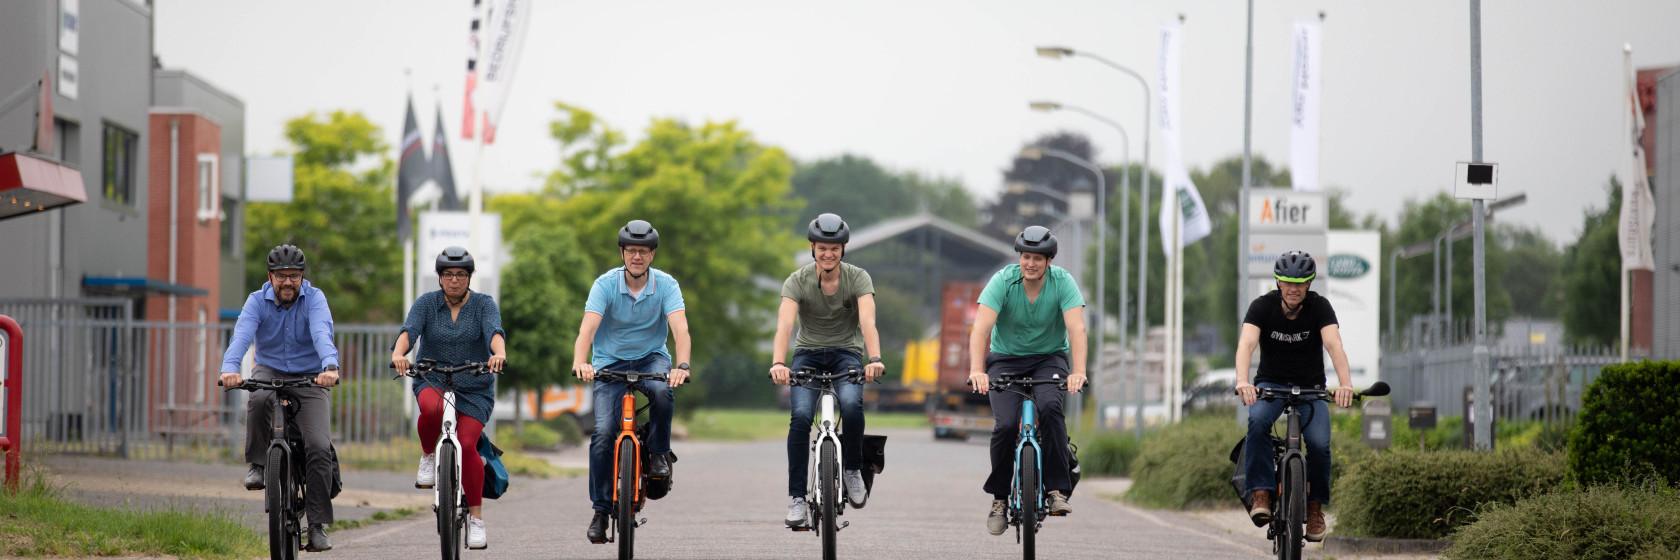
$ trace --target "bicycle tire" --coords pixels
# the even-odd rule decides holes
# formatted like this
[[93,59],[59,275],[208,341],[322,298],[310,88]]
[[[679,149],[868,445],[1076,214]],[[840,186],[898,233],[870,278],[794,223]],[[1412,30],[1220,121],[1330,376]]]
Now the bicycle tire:
[[837,518],[839,494],[838,487],[838,463],[835,445],[832,440],[825,439],[821,444],[819,454],[819,510],[821,519],[820,534],[822,542],[824,560],[837,560]]
[[462,520],[459,516],[459,505],[456,501],[460,494],[459,483],[456,479],[456,449],[452,443],[446,441],[439,445],[437,452],[440,471],[435,485],[439,500],[437,514],[440,536],[441,551],[443,560],[458,560],[462,543],[461,534]]
[[615,508],[619,556],[620,560],[631,560],[634,554],[635,508],[636,462],[637,452],[634,440],[630,438],[622,438],[619,444],[618,457],[617,492],[615,500]]
[[1036,538],[1041,490],[1039,484],[1036,448],[1030,445],[1023,445],[1018,458],[1018,469],[1020,476],[1020,492],[1019,499],[1021,514],[1021,542],[1023,549],[1023,559],[1028,560],[1035,558]]
[[1304,461],[1298,456],[1294,456],[1286,462],[1287,485],[1285,489],[1288,496],[1284,505],[1287,509],[1285,538],[1287,539],[1284,548],[1288,555],[1287,560],[1300,560],[1304,536],[1304,525],[1306,514],[1306,490]]
[[265,493],[265,506],[268,516],[269,542],[270,553],[273,560],[290,560],[296,557],[297,549],[294,543],[295,531],[289,526],[290,506],[284,475],[287,461],[284,450],[279,447],[271,447],[268,451],[266,469],[264,473]]

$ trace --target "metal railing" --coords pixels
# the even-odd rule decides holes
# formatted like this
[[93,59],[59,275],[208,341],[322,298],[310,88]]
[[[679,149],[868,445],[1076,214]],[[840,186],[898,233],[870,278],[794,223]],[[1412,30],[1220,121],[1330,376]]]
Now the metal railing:
[[[1493,348],[1490,391],[1495,417],[1499,420],[1537,420],[1556,423],[1572,421],[1581,408],[1584,391],[1604,366],[1622,362],[1618,354],[1612,347],[1570,347],[1537,345]],[[1398,410],[1426,401],[1436,407],[1437,416],[1462,416],[1468,388],[1475,383],[1471,344],[1386,352],[1380,361],[1380,377],[1392,387],[1392,400]]]

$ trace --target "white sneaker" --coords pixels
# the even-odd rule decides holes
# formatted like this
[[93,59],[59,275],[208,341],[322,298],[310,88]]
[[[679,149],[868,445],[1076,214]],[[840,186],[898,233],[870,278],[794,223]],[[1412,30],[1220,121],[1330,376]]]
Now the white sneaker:
[[844,470],[843,481],[846,487],[846,497],[853,507],[858,508],[862,508],[866,503],[868,491],[859,470]]
[[484,522],[481,518],[469,515],[467,525],[468,529],[467,546],[470,549],[483,549],[487,548],[487,535]]
[[808,510],[808,505],[805,499],[801,497],[795,497],[789,505],[785,523],[789,528],[793,528],[803,526],[807,524]]
[[420,460],[416,478],[415,486],[418,488],[432,488],[435,482],[437,463],[435,452],[432,454],[425,454]]

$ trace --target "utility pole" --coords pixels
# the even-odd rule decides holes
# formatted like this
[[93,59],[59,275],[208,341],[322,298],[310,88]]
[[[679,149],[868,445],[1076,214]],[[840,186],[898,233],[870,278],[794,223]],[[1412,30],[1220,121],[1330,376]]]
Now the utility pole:
[[[1475,376],[1473,413],[1475,446],[1477,450],[1491,450],[1493,445],[1492,432],[1493,415],[1490,399],[1490,352],[1486,345],[1485,246],[1484,199],[1478,198],[1473,201],[1473,250],[1474,340],[1473,357]],[[1481,56],[1481,0],[1470,0],[1471,74],[1471,105],[1472,163],[1483,163]]]

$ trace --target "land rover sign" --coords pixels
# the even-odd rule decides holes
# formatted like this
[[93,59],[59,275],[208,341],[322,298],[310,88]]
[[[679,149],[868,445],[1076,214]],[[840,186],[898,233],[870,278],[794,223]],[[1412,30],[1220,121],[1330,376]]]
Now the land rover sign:
[[1343,279],[1352,279],[1362,277],[1370,271],[1371,267],[1370,263],[1359,256],[1350,254],[1338,254],[1330,256],[1326,263],[1326,275],[1332,278]]

